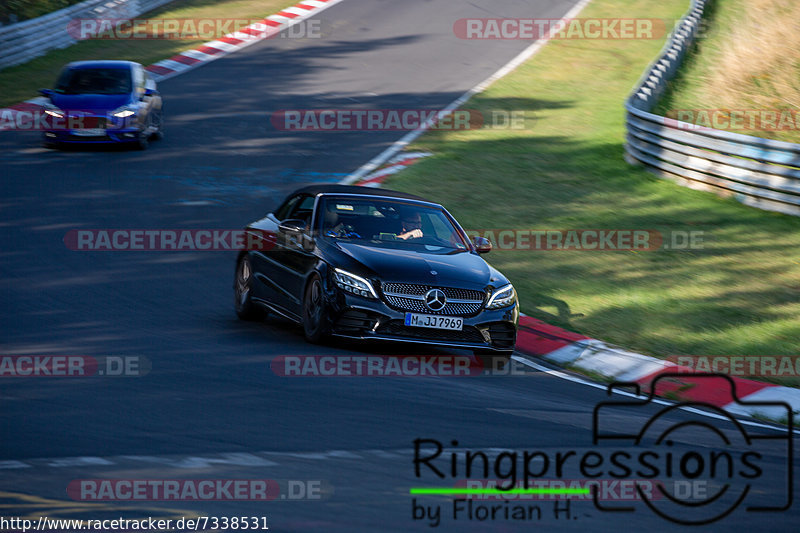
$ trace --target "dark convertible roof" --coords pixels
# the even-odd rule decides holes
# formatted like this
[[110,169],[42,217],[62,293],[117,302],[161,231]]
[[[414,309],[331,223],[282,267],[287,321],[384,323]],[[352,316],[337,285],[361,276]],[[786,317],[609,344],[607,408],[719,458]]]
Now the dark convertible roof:
[[301,188],[293,192],[290,196],[300,193],[306,193],[311,195],[324,194],[352,194],[381,196],[422,201],[431,203],[435,203],[415,195],[403,192],[395,191],[384,189],[359,186],[332,184],[318,184]]

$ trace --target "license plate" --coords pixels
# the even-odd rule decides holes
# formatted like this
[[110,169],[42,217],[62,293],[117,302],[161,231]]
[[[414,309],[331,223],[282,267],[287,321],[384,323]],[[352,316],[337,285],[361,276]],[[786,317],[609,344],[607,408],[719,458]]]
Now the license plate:
[[421,314],[405,313],[405,326],[453,330],[461,331],[463,327],[463,318],[458,317],[442,316],[427,315]]
[[99,128],[92,128],[88,129],[77,129],[72,131],[73,135],[82,136],[104,136],[106,132],[105,133],[105,129]]

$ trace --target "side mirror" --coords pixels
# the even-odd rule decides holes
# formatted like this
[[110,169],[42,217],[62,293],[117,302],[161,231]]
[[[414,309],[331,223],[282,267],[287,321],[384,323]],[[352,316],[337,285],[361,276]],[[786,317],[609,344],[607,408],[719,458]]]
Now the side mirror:
[[490,241],[483,237],[477,236],[473,238],[473,243],[478,253],[481,254],[489,253],[492,249],[492,245]]
[[306,228],[306,221],[299,219],[287,219],[280,222],[278,227],[280,232],[287,233],[303,233]]
[[38,91],[40,94],[41,95],[47,98],[51,98],[53,91],[52,89],[45,89],[43,88]]

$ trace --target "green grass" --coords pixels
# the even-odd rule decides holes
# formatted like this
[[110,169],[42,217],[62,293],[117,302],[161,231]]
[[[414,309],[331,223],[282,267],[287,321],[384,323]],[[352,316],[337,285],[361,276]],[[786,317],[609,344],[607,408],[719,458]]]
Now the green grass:
[[[431,151],[435,154],[390,179],[386,186],[430,197],[445,204],[467,229],[502,228],[535,229],[644,229],[705,231],[706,245],[703,250],[642,252],[542,251],[494,251],[486,257],[517,286],[523,312],[559,326],[655,356],[684,355],[787,355],[798,354],[800,330],[800,219],[758,210],[713,195],[683,188],[623,162],[624,122],[623,101],[664,42],[653,40],[555,40],[521,67],[464,106],[487,113],[499,109],[524,111],[528,117],[526,130],[431,131],[419,139],[410,149]],[[687,0],[594,0],[580,17],[640,17],[679,18],[690,5]]]
[[[800,5],[793,0],[714,0],[706,9],[704,30],[693,46],[677,76],[669,85],[655,112],[662,115],[674,116],[670,112],[674,110],[775,110],[795,112],[800,104],[800,56],[798,49],[800,38],[795,28],[800,12]],[[729,130],[739,133],[796,143],[800,142],[800,124],[794,124],[794,128],[779,130],[759,127]],[[696,116],[690,122],[706,126],[713,125]],[[746,115],[758,117],[756,112]]]
[[[135,61],[148,65],[186,50],[195,48],[209,39],[187,40],[90,40],[81,42],[65,49],[52,51],[29,62],[0,71],[0,106],[8,106],[36,96],[38,88],[51,88],[62,66],[70,61],[100,59],[114,59]],[[204,18],[261,19],[293,4],[292,0],[178,0],[142,16],[139,18]]]

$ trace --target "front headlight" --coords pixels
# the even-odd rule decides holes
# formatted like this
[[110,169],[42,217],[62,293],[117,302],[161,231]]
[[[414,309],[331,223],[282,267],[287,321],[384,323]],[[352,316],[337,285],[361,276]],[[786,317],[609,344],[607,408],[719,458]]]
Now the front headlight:
[[377,299],[377,295],[370,282],[364,278],[337,268],[334,271],[334,279],[337,286],[344,291],[364,297]]
[[131,116],[136,113],[136,109],[128,106],[124,106],[119,108],[112,112],[112,116],[119,118],[126,118]]
[[515,289],[511,283],[494,291],[489,299],[486,308],[489,309],[496,309],[508,306],[513,304],[517,301]]
[[48,115],[57,118],[61,119],[65,117],[66,113],[54,105],[50,104],[46,104],[44,112]]

